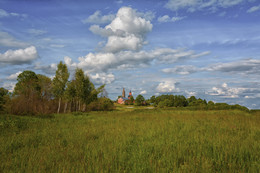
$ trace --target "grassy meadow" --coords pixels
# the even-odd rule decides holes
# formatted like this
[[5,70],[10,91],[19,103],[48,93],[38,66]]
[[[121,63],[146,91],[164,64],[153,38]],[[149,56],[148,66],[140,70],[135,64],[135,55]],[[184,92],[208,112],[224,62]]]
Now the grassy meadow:
[[0,172],[260,172],[260,112],[248,113],[234,110],[216,111],[195,111],[172,109],[157,109],[135,108],[128,106],[120,107],[116,111],[107,112],[99,112],[64,114],[36,117],[4,115],[0,115]]

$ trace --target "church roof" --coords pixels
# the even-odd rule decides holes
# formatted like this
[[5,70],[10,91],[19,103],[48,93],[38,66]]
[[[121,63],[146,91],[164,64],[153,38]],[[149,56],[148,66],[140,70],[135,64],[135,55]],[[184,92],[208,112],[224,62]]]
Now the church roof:
[[124,97],[119,97],[122,98],[124,101],[129,100],[128,98]]

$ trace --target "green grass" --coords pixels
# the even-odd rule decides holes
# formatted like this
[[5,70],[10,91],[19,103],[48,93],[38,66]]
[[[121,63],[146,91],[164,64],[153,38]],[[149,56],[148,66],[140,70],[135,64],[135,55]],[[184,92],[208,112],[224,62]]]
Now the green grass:
[[160,109],[148,110],[144,110],[139,107],[130,109],[119,107],[120,111],[118,110],[110,112],[98,112],[54,115],[46,118],[42,117],[24,117],[5,115],[0,115],[0,172],[260,172],[260,112],[255,112],[251,114],[239,111],[201,111],[167,110]]

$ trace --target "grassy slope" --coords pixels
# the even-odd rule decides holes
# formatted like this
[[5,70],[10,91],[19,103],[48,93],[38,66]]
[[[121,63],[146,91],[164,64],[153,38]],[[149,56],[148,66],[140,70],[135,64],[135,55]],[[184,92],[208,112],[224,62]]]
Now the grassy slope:
[[56,115],[52,118],[42,118],[7,116],[0,116],[0,172],[12,171],[31,172],[47,171],[48,172],[84,172],[82,171],[96,172],[169,172],[260,172],[260,168],[259,164],[260,160],[260,116],[259,112],[252,114],[236,111],[209,111],[145,110],[120,107],[121,111],[105,112],[95,112],[79,115],[65,114],[67,115]]

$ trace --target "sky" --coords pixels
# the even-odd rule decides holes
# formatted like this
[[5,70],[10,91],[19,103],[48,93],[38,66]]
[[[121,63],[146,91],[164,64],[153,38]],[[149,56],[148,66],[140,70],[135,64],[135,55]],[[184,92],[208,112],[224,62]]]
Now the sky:
[[156,95],[166,94],[183,95],[188,98],[193,95],[198,98],[231,104],[239,104],[252,109],[260,109],[260,0],[140,0],[136,1],[130,0],[45,0],[0,0],[0,86],[12,91],[15,85],[17,77],[23,70],[31,70],[39,74],[43,74],[53,78],[58,62],[63,61],[68,67],[72,78],[76,68],[82,68],[96,86],[106,84],[106,90],[110,98],[114,100],[122,93],[122,89],[131,90],[135,98],[140,93],[146,98]]

